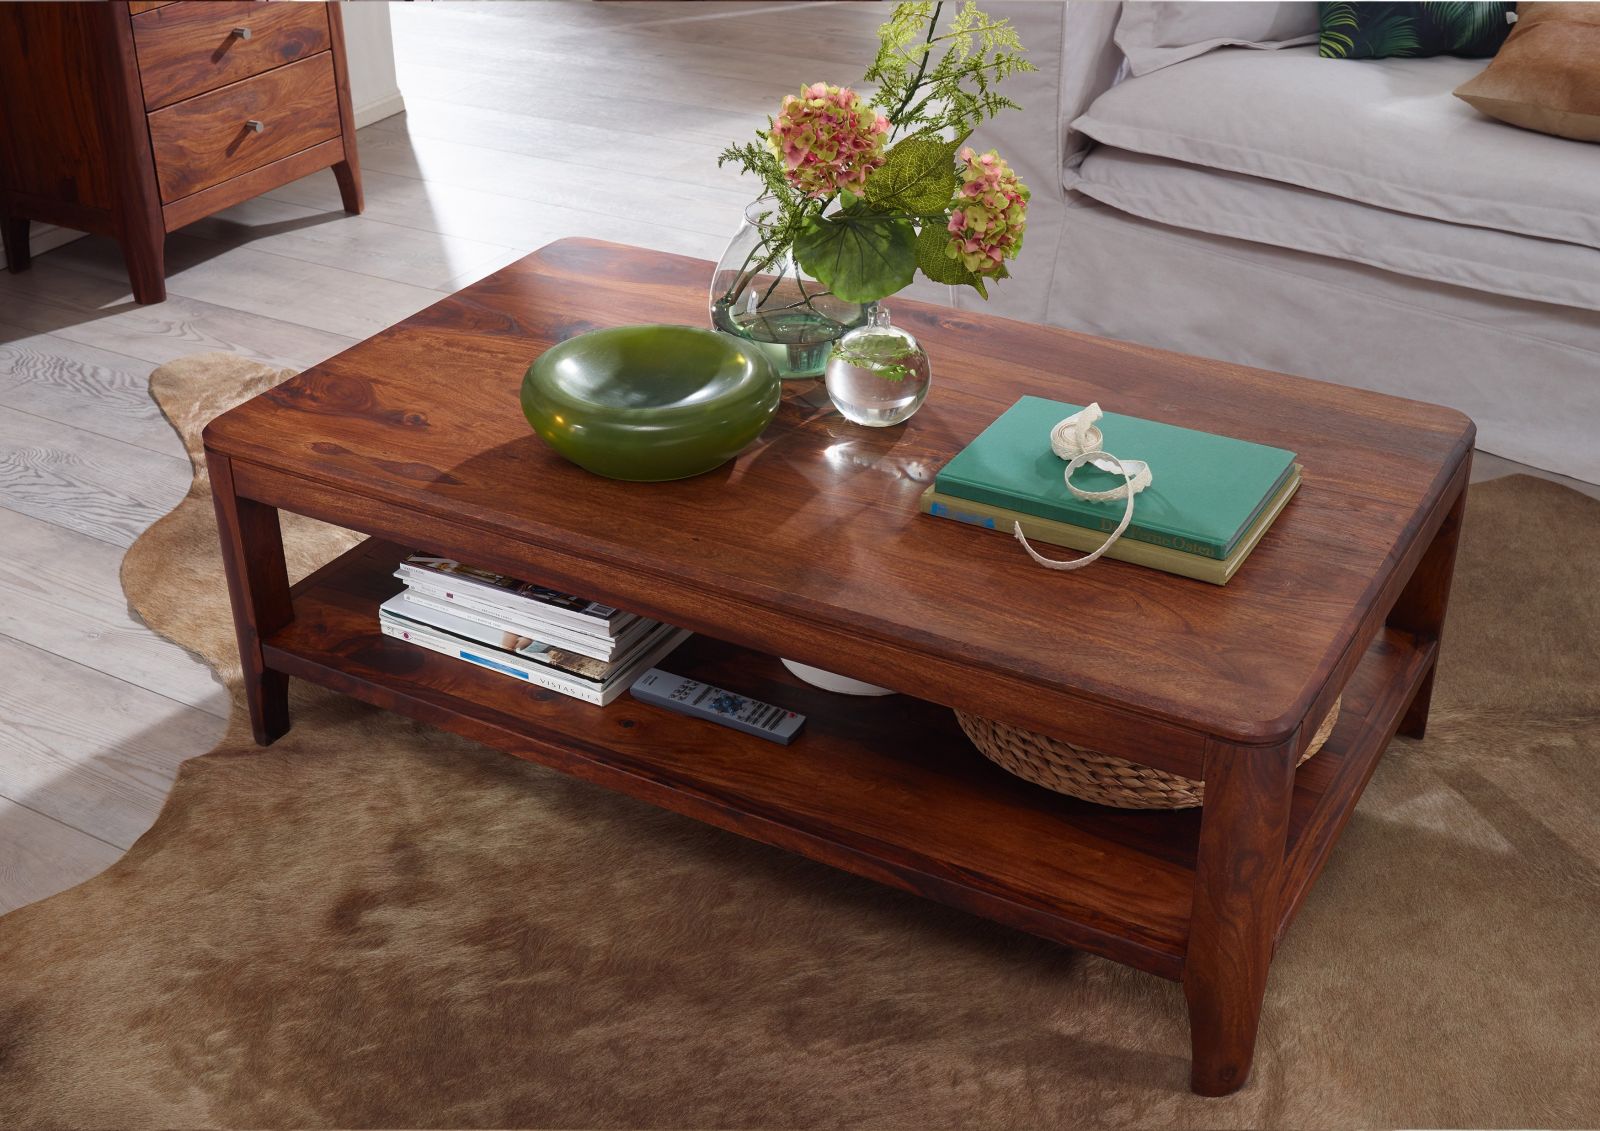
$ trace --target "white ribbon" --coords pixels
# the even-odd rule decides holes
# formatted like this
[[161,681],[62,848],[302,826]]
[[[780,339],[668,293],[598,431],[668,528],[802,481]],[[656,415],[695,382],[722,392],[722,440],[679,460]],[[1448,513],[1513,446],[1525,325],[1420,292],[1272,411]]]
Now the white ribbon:
[[[1063,571],[1081,568],[1100,558],[1124,533],[1130,524],[1134,509],[1134,496],[1151,484],[1153,477],[1148,464],[1139,460],[1122,460],[1102,450],[1103,434],[1093,423],[1104,415],[1096,402],[1055,425],[1050,434],[1051,451],[1068,462],[1064,474],[1066,488],[1076,497],[1088,501],[1107,501],[1125,497],[1126,505],[1121,521],[1099,548],[1077,560],[1059,561],[1042,557],[1029,543],[1019,522],[1014,523],[1014,535],[1034,561],[1045,568]],[[1086,491],[1072,484],[1072,474],[1085,464],[1122,474],[1124,485],[1105,491]]]

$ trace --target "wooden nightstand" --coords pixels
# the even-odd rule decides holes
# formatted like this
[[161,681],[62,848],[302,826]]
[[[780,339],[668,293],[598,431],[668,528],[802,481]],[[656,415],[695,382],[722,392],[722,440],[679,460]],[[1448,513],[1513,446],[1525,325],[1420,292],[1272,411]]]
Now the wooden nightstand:
[[362,195],[340,14],[336,3],[264,3],[257,0],[115,0],[105,3],[0,3],[0,232],[11,272],[29,265],[28,221],[37,220],[113,236],[123,246],[135,300],[147,304],[164,300],[164,234],[321,168],[333,167],[347,212],[361,212]]

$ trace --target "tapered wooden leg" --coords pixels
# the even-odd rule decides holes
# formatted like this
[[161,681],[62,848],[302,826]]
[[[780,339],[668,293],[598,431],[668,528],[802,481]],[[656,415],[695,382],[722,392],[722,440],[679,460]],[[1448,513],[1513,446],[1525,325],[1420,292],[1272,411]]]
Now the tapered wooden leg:
[[0,242],[3,246],[8,272],[18,273],[26,269],[31,263],[31,252],[29,236],[29,223],[28,219],[0,215]]
[[[1387,618],[1388,625],[1409,631],[1424,639],[1440,640],[1447,610],[1454,566],[1466,504],[1467,485],[1470,475],[1470,457],[1457,475],[1459,492],[1447,515]],[[1425,736],[1434,682],[1434,670],[1430,669],[1401,720],[1398,734],[1420,739]]]
[[351,156],[345,160],[335,164],[332,168],[338,185],[344,210],[351,214],[359,214],[363,211],[364,199],[359,165],[355,157]]
[[327,7],[334,65],[335,85],[340,117],[344,159],[332,166],[344,208],[350,214],[361,214],[364,203],[360,167],[357,153],[356,128],[347,67],[341,5],[330,3]]
[[277,509],[236,495],[230,459],[207,451],[207,455],[223,559],[241,657],[246,698],[256,743],[268,745],[288,731],[287,675],[267,669],[260,642],[289,623],[293,614]]
[[165,234],[158,228],[147,227],[127,230],[121,240],[135,302],[142,304],[162,303],[166,297],[164,273],[164,246]]
[[1215,742],[1206,750],[1205,787],[1190,933],[1183,978],[1190,1019],[1192,1054],[1191,1089],[1203,1096],[1222,1096],[1239,1089],[1248,1079],[1280,911],[1280,888],[1294,774],[1294,743],[1272,748],[1232,747]]

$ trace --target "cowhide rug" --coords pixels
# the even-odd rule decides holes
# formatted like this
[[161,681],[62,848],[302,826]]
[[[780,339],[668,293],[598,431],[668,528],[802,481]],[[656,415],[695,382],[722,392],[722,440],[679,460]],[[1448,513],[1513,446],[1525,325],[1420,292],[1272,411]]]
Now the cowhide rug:
[[[239,708],[225,742],[184,765],[158,822],[116,865],[88,883],[0,918],[0,1124],[11,1126],[886,1127],[1568,1126],[1600,1122],[1600,503],[1542,481],[1519,477],[1473,487],[1429,738],[1394,743],[1272,970],[1253,1080],[1235,1097],[1207,1101],[1188,1094],[1186,1018],[1178,986],[835,873],[314,688],[295,685],[293,731],[268,751],[252,746]],[[131,606],[157,631],[196,652],[232,687],[238,672],[206,481],[198,468],[192,493],[129,550],[123,576]],[[152,376],[152,392],[191,448],[208,418],[288,375],[225,355],[175,361]],[[352,543],[348,533],[303,520],[285,529],[297,575]]]

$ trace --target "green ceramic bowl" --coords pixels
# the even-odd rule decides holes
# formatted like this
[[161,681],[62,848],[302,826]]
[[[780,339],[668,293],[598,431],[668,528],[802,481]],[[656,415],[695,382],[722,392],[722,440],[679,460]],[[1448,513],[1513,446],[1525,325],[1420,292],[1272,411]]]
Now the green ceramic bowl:
[[674,325],[641,325],[602,329],[578,335],[547,350],[527,370],[521,389],[522,408],[535,432],[564,457],[595,474],[627,481],[661,481],[685,478],[713,470],[737,454],[763,431],[779,408],[780,381],[770,362],[746,341],[710,330]]

